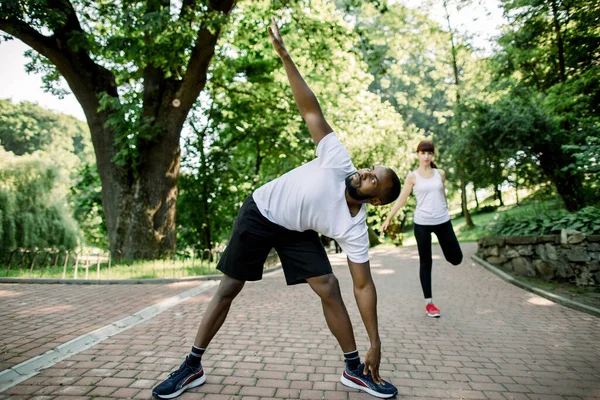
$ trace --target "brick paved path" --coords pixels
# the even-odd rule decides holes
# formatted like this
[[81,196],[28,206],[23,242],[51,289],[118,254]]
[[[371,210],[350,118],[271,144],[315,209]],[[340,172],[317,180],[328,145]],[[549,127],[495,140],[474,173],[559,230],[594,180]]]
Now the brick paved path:
[[86,333],[134,313],[139,310],[202,283],[196,281],[159,285],[86,285],[11,284],[0,284],[0,371],[4,370]]
[[[399,398],[436,399],[600,399],[600,319],[553,303],[506,283],[470,260],[475,244],[467,244],[463,246],[466,258],[462,265],[454,267],[441,260],[439,248],[435,246],[433,286],[434,300],[442,312],[442,319],[431,319],[424,316],[424,303],[418,279],[418,258],[415,247],[372,250],[372,268],[379,295],[380,332],[383,342],[382,375],[399,387]],[[338,381],[343,365],[339,348],[326,327],[318,299],[305,284],[287,288],[282,274],[273,274],[257,283],[248,283],[236,301],[228,319],[210,347],[203,361],[208,377],[205,385],[185,393],[180,399],[374,399],[370,396],[343,387]],[[75,355],[0,394],[0,399],[56,399],[151,398],[151,389],[179,364],[191,345],[201,316],[215,288],[181,303],[151,319]],[[94,289],[88,286],[30,286],[0,285],[1,341],[12,343],[12,334],[4,322],[18,321],[22,325],[26,311],[15,306],[24,301],[18,292],[38,295],[39,305],[31,308],[30,323],[51,316],[30,332],[49,326],[47,335],[27,335],[41,344],[56,343],[62,332],[67,321],[77,334],[95,326],[108,323],[189,287],[173,285],[104,286]],[[336,254],[332,259],[354,325],[360,352],[365,353],[368,343],[352,294],[351,280],[343,258]],[[80,315],[87,307],[119,296],[139,302],[113,301],[120,306],[110,314],[107,307],[94,308],[90,321]],[[75,298],[82,296],[87,300],[62,304],[60,300],[67,291]],[[69,309],[78,316],[71,321]]]

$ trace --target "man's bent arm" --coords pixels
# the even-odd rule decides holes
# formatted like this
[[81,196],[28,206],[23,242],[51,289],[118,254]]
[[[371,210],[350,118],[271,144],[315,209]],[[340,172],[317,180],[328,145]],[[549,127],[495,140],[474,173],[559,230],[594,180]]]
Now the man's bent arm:
[[355,298],[364,324],[370,340],[370,348],[365,357],[365,369],[370,370],[373,377],[376,382],[381,382],[381,378],[379,374],[379,370],[381,355],[381,342],[378,330],[377,305],[377,295],[375,286],[371,275],[369,262],[361,263],[356,263],[347,259],[353,281]]
[[307,124],[308,128],[315,143],[317,145],[323,137],[332,132],[331,128],[324,117],[318,101],[316,97],[300,73],[284,45],[277,26],[273,18],[273,23],[269,30],[269,34],[274,47],[279,56],[283,62],[287,77],[293,92],[294,98],[301,115]]

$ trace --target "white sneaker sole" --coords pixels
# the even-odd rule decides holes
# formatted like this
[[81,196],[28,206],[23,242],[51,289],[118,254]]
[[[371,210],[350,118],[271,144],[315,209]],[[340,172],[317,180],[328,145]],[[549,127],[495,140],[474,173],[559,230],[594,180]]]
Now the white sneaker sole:
[[160,399],[171,399],[177,397],[187,390],[193,388],[200,386],[205,383],[206,379],[206,374],[203,375],[203,376],[187,385],[183,387],[179,390],[171,394],[167,395],[158,395],[153,393],[153,397],[154,396]]
[[430,314],[426,312],[426,314],[428,317],[435,318],[440,318],[441,315],[440,314],[434,315]]
[[380,398],[390,398],[395,396],[397,394],[382,394],[375,391],[367,387],[366,387],[359,385],[352,381],[348,379],[342,374],[340,380],[342,384],[348,387],[360,390],[365,392],[373,396]]

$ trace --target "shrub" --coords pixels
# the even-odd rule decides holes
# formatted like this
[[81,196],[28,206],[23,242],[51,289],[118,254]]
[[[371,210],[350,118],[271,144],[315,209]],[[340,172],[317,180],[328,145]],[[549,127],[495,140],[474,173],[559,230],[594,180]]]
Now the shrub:
[[52,247],[70,249],[76,247],[80,238],[80,233],[76,223],[70,215],[65,203],[65,198],[57,188],[61,180],[60,170],[49,162],[41,160],[37,155],[16,156],[12,153],[4,151],[0,146],[0,248],[13,248],[18,247],[37,248],[45,248]]
[[539,214],[527,215],[518,214],[502,215],[497,223],[491,227],[490,231],[492,235],[505,236],[535,235],[557,234],[563,229],[577,230],[587,234],[600,234],[600,209],[593,207],[587,207],[573,213],[569,213],[563,210],[557,211],[545,211]]

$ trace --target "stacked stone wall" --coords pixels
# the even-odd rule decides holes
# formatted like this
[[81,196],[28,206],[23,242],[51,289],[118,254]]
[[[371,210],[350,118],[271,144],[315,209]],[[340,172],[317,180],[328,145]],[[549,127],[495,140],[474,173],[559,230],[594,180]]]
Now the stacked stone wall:
[[508,272],[513,273],[526,277],[535,277],[550,281],[572,282],[583,286],[600,285],[600,235],[587,235],[577,231],[569,230],[563,230],[560,235],[527,236],[484,237],[478,240],[478,246],[477,255],[486,261]]

